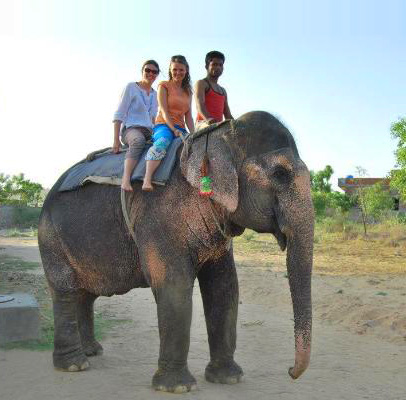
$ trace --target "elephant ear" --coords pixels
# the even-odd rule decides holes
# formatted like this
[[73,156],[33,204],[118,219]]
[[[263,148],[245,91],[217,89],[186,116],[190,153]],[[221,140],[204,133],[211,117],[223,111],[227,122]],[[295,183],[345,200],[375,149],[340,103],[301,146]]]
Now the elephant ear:
[[212,197],[215,202],[220,204],[226,208],[229,213],[234,212],[238,205],[238,176],[231,147],[227,143],[226,135],[228,123],[222,123],[213,125],[203,130],[196,132],[190,140],[194,141],[190,144],[186,145],[181,156],[181,169],[184,176],[189,183],[199,190],[201,174],[200,170],[205,153],[206,139],[208,134],[207,150],[209,162],[209,175],[212,179],[212,183],[213,193]]

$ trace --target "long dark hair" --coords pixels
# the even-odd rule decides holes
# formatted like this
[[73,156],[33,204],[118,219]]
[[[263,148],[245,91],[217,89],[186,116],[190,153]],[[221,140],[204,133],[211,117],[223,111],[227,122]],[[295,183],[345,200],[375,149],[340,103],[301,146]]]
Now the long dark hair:
[[148,60],[144,62],[141,69],[142,74],[146,65],[151,64],[155,66],[158,70],[158,74],[160,71],[160,69],[158,63],[154,60],[150,59],[152,60]]
[[170,69],[171,64],[175,62],[184,65],[186,68],[186,73],[181,85],[185,92],[190,95],[192,92],[191,81],[189,71],[189,65],[187,62],[185,57],[181,55],[176,55],[171,57],[171,60],[169,68],[169,80],[173,79],[171,72],[171,67]]

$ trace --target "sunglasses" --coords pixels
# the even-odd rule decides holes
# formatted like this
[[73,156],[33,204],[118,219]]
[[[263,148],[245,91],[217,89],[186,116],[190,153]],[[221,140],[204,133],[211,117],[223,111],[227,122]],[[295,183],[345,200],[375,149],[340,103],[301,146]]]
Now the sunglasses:
[[157,75],[159,72],[159,70],[149,69],[150,68],[146,68],[145,67],[144,72],[149,73],[153,73],[151,74]]

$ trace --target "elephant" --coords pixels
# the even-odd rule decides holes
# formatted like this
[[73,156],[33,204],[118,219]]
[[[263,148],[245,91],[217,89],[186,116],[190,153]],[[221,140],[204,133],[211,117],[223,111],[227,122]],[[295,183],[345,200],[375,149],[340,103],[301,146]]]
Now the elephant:
[[[234,359],[239,292],[231,238],[242,234],[248,228],[260,233],[272,233],[283,251],[287,248],[286,262],[294,315],[295,361],[288,373],[295,380],[307,369],[310,360],[312,319],[311,290],[311,275],[313,259],[314,213],[311,196],[309,171],[299,155],[293,136],[277,118],[264,111],[252,111],[234,120],[227,120],[209,127],[190,136],[179,153],[169,183],[150,192],[141,192],[141,182],[132,183],[134,192],[127,192],[125,200],[129,225],[125,221],[120,203],[121,193],[119,186],[89,183],[72,192],[58,192],[66,173],[53,186],[44,203],[38,230],[39,248],[53,303],[55,333],[54,338],[53,365],[56,369],[64,371],[80,371],[89,368],[88,357],[102,353],[102,347],[94,338],[93,307],[96,297],[123,294],[137,287],[150,287],[156,301],[160,343],[158,367],[152,379],[152,387],[156,390],[180,393],[196,389],[196,381],[188,368],[187,360],[189,348],[192,311],[192,294],[195,278],[199,282],[207,328],[210,358],[205,370],[205,378],[208,382],[233,384],[242,381],[243,371]],[[200,169],[204,155],[208,156],[213,193],[211,198],[199,196]]]

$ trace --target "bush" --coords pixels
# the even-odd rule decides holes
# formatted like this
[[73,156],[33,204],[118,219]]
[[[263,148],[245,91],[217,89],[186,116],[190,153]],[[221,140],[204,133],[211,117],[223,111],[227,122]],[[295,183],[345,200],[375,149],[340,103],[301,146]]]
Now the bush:
[[312,197],[315,214],[317,218],[324,217],[326,212],[327,206],[327,193],[323,192],[312,192]]
[[360,233],[360,226],[358,226],[354,223],[349,221],[345,224],[343,232],[342,237],[344,240],[352,240],[358,238],[358,237]]
[[325,192],[313,191],[312,196],[313,204],[315,212],[317,218],[324,218],[328,209],[334,210],[335,212],[344,213],[350,210],[354,206],[356,201],[355,198],[349,196],[345,194],[338,192]]
[[11,177],[0,172],[0,203],[4,205],[17,206],[28,206],[37,207],[43,204],[44,196],[44,189],[41,184],[32,182],[24,177],[24,174],[15,175]]
[[406,118],[399,118],[397,122],[392,123],[391,128],[391,135],[393,138],[398,140],[397,147],[395,152],[396,162],[396,169],[391,172],[391,179],[390,186],[397,191],[402,199],[406,199]]
[[38,230],[37,228],[29,227],[31,228],[27,229],[14,228],[6,230],[2,235],[2,236],[9,237],[36,237],[38,234]]
[[353,207],[356,205],[356,198],[343,193],[337,192],[331,192],[333,193],[329,193],[329,197],[330,207],[343,213],[347,212]]
[[255,232],[251,230],[246,230],[246,231],[243,235],[243,237],[246,239],[244,240],[250,241],[256,236]]
[[397,215],[397,219],[398,223],[402,224],[406,224],[406,212],[399,212]]
[[372,215],[376,220],[384,216],[388,211],[393,210],[394,204],[393,199],[388,191],[379,183],[364,189],[364,202],[366,209],[366,214]]
[[337,218],[327,217],[323,220],[322,224],[322,228],[325,232],[330,233],[344,232],[344,222],[342,218]]
[[16,207],[13,211],[13,220],[15,225],[21,228],[38,227],[39,216],[41,212],[41,208],[27,207]]

